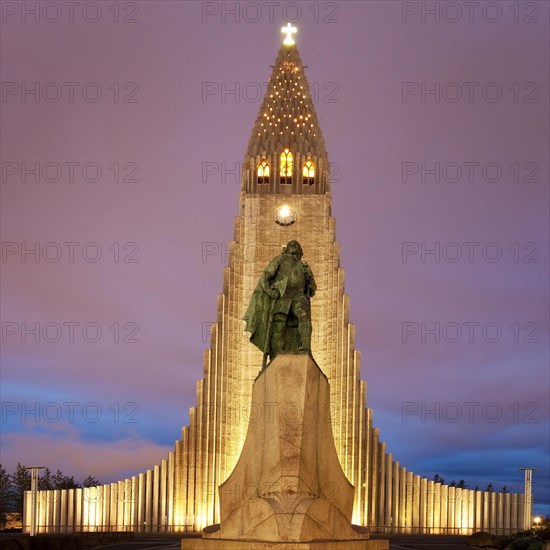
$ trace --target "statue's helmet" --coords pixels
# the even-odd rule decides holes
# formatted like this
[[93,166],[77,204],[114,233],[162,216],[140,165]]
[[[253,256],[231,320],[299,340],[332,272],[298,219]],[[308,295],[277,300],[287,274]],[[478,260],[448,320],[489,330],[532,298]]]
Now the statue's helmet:
[[299,242],[295,240],[290,240],[292,241],[289,241],[284,249],[284,253],[288,254],[297,253],[298,253],[300,259],[303,255],[303,250]]

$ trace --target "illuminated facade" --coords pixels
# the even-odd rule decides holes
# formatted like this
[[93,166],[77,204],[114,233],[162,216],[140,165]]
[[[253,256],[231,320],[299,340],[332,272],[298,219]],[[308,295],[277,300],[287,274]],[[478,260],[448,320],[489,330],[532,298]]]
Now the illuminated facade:
[[[301,60],[294,42],[284,42],[278,56],[252,133],[243,165],[239,210],[230,247],[229,263],[223,270],[223,288],[217,302],[217,320],[212,326],[210,348],[205,352],[203,376],[196,386],[196,405],[190,409],[189,422],[167,458],[146,472],[120,482],[96,488],[38,492],[38,530],[51,532],[92,530],[197,531],[220,520],[217,487],[230,475],[242,448],[249,419],[263,412],[250,410],[252,384],[262,364],[262,354],[248,341],[242,318],[262,270],[290,239],[300,241],[319,288],[312,302],[313,335],[312,344],[313,357],[329,379],[332,405],[331,418],[336,447],[344,473],[355,488],[353,522],[383,532],[467,534],[479,530],[501,533],[522,529],[531,512],[522,495],[484,492],[447,486],[413,474],[394,459],[372,424],[372,410],[366,406],[366,383],[360,379],[360,354],[355,348],[355,328],[349,321],[349,299],[344,290],[345,271],[341,268],[331,205],[328,156]],[[31,509],[27,505],[24,524],[29,528]]]

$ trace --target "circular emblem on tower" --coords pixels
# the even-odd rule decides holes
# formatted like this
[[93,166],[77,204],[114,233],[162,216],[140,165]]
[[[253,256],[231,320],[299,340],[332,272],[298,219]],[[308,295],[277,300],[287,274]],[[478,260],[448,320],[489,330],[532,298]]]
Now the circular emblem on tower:
[[286,204],[284,204],[276,209],[274,213],[274,221],[278,224],[283,226],[287,226],[291,225],[295,223],[297,219],[297,215],[296,211]]

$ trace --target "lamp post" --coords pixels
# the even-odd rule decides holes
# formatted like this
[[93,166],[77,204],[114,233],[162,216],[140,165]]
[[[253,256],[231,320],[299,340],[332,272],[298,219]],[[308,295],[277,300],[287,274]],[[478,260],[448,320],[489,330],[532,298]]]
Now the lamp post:
[[532,487],[532,472],[538,469],[536,468],[520,468],[519,470],[525,472],[524,491],[524,506],[523,529],[528,531],[531,527],[531,521],[533,508]]
[[44,466],[33,466],[24,468],[27,470],[31,470],[31,515],[30,536],[35,536],[36,532],[37,501],[37,493],[38,471],[45,468]]

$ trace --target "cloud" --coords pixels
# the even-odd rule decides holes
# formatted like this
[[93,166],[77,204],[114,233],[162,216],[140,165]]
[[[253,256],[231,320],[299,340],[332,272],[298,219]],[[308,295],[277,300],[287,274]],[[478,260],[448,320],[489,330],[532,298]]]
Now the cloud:
[[37,464],[48,467],[53,471],[60,469],[66,475],[74,476],[76,481],[82,481],[87,475],[92,475],[104,483],[114,482],[150,469],[164,459],[172,448],[160,445],[140,437],[127,438],[112,442],[92,442],[83,440],[80,433],[74,426],[57,424],[55,430],[45,433],[5,434],[1,439],[3,450],[9,449],[6,461],[1,464],[11,473],[15,471],[18,461],[25,465]]

